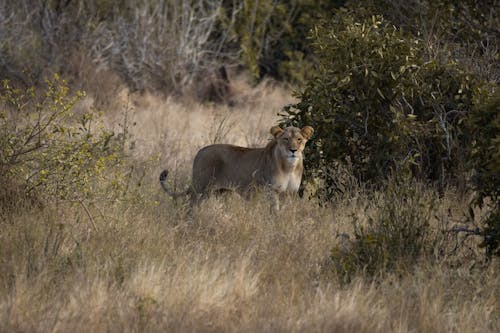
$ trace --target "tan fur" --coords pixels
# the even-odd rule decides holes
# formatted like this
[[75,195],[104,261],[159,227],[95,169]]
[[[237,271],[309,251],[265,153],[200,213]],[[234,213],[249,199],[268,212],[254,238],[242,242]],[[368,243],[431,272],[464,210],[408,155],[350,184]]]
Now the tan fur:
[[307,141],[312,137],[314,131],[312,127],[306,126],[301,129],[294,127],[289,127],[282,129],[278,126],[273,126],[270,131],[273,136],[272,141],[264,148],[248,148],[225,144],[218,144],[207,146],[198,151],[193,163],[192,186],[188,191],[181,193],[171,193],[166,187],[164,182],[168,173],[164,171],[160,177],[160,182],[165,191],[174,196],[190,193],[193,204],[210,191],[235,190],[241,194],[245,195],[255,186],[262,187],[274,194],[274,208],[279,210],[279,201],[277,196],[296,193],[300,186],[303,170],[303,150]]

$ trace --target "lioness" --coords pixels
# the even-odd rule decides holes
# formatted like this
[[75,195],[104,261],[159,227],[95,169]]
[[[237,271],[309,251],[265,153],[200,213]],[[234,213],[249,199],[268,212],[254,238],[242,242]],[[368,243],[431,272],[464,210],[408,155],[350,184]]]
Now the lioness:
[[248,148],[225,144],[216,144],[207,146],[199,150],[194,159],[192,175],[192,186],[186,191],[178,193],[171,192],[166,186],[165,181],[169,173],[165,169],[160,175],[160,183],[165,192],[174,197],[191,194],[191,204],[198,202],[200,198],[212,190],[221,191],[233,189],[245,196],[253,186],[263,187],[273,192],[273,206],[275,211],[279,210],[279,196],[296,193],[299,188],[303,172],[303,150],[307,141],[311,138],[314,132],[312,127],[306,126],[301,129],[294,127],[288,127],[284,129],[274,125],[270,131],[274,138],[263,148]]

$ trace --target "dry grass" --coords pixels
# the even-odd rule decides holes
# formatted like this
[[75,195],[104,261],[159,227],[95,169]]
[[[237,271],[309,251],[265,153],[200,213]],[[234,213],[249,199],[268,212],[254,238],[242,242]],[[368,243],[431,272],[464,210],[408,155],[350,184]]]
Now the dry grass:
[[433,212],[429,227],[434,236],[433,248],[420,257],[413,265],[391,270],[375,277],[354,271],[350,282],[341,282],[331,261],[332,249],[337,246],[357,246],[352,237],[353,221],[364,223],[383,206],[385,197],[354,188],[347,194],[335,198],[332,205],[322,206],[306,199],[298,199],[275,215],[269,214],[269,204],[259,195],[247,202],[234,195],[210,198],[191,212],[184,202],[173,202],[161,192],[156,178],[163,166],[171,169],[181,187],[187,185],[191,158],[201,145],[218,140],[247,145],[263,144],[267,138],[267,131],[287,96],[278,89],[268,87],[259,92],[260,98],[249,105],[232,108],[183,104],[150,96],[133,97],[130,101],[129,117],[131,136],[136,145],[130,152],[129,162],[135,166],[128,193],[118,202],[96,202],[88,204],[88,213],[78,204],[61,204],[56,207],[35,208],[27,207],[0,217],[0,332],[172,331],[325,332],[497,332],[500,328],[498,262],[483,266],[472,238],[453,253],[454,237],[439,232],[460,219],[467,205],[451,189],[441,198],[434,197],[430,188],[419,187],[418,194],[433,200]]

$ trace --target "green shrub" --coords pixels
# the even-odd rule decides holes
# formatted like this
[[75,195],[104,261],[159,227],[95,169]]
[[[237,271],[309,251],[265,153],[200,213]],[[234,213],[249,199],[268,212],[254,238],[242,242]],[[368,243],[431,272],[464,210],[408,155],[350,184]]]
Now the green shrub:
[[356,177],[363,181],[380,182],[394,171],[412,175],[421,179],[437,181],[442,185],[456,177],[461,168],[468,138],[463,129],[463,120],[473,103],[473,97],[478,85],[473,76],[467,73],[455,61],[441,62],[435,59],[428,59],[421,38],[410,35],[391,25],[378,15],[358,23],[347,11],[341,10],[332,22],[323,23],[314,30],[312,46],[318,59],[317,75],[308,81],[302,92],[298,94],[300,102],[285,108],[283,123],[296,125],[309,124],[315,128],[315,139],[308,149],[306,167],[308,178],[323,178],[326,194],[334,190],[331,166],[335,160],[351,163]]
[[104,177],[104,171],[107,166],[119,162],[119,148],[111,133],[100,127],[96,121],[96,114],[89,112],[75,114],[71,111],[77,102],[84,95],[81,91],[71,95],[65,81],[56,76],[51,80],[46,80],[46,87],[36,91],[32,88],[21,90],[15,88],[7,81],[3,81],[0,93],[0,170],[2,186],[16,186],[19,197],[15,198],[9,197],[7,191],[0,199],[5,203],[15,204],[20,198],[32,195],[43,201],[50,200],[84,200],[95,191],[98,178]]
[[475,198],[471,206],[486,207],[487,213],[482,222],[482,233],[484,240],[482,244],[486,249],[487,256],[500,255],[500,92],[497,90],[494,95],[482,103],[478,103],[469,116],[468,123],[473,140],[470,155],[470,166],[473,170],[473,185],[475,192]]

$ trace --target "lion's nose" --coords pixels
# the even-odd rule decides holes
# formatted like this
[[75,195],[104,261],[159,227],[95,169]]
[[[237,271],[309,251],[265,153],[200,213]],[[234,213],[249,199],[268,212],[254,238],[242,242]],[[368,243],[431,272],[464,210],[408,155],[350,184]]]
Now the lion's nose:
[[291,152],[295,154],[295,152],[298,150],[296,149],[290,149]]

